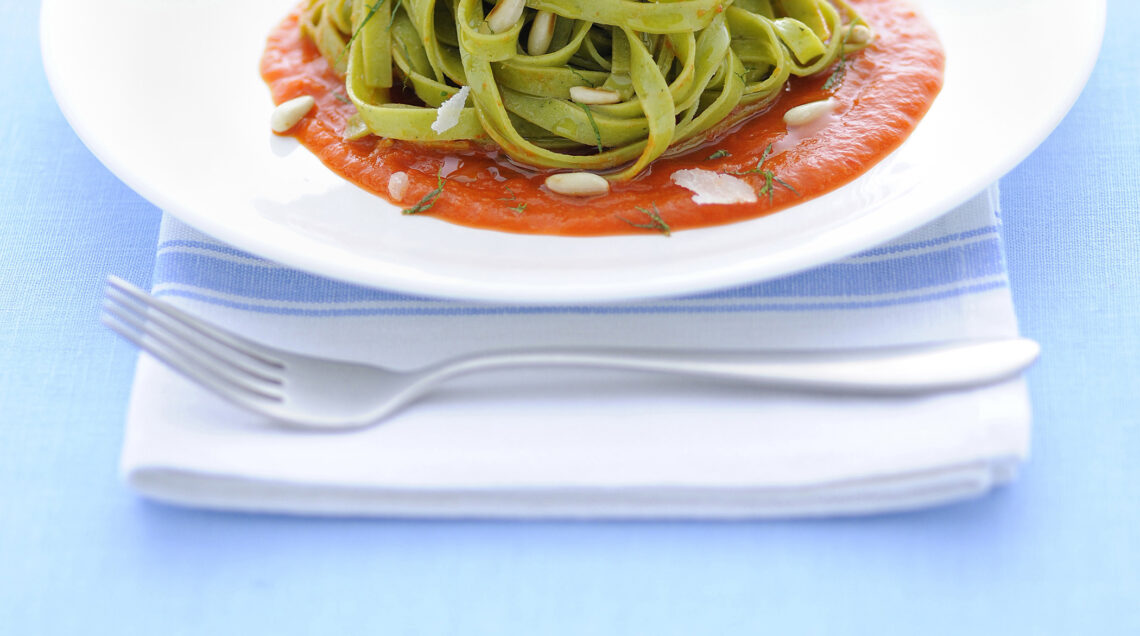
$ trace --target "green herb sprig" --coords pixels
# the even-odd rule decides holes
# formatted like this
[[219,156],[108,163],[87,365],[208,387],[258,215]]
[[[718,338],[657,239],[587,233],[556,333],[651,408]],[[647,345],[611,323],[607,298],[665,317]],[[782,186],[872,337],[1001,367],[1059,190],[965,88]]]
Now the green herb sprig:
[[567,67],[570,72],[574,75],[580,79],[587,85],[592,88],[596,88],[596,85],[578,71],[572,67]]
[[847,29],[841,29],[840,56],[839,60],[835,68],[821,88],[826,91],[832,91],[838,88],[842,83],[845,77],[847,70],[847,59],[845,50],[848,32]]
[[707,160],[712,160],[721,158],[730,157],[732,153],[726,152],[728,151],[722,149],[718,149],[707,158]]
[[739,176],[751,174],[758,174],[762,172],[762,166],[770,156],[775,145],[771,142],[765,149],[760,159],[754,167],[750,169],[742,171],[731,172],[728,174]]
[[[516,216],[523,216],[528,204],[525,202],[521,202],[513,206],[507,206],[507,209],[511,210]],[[508,185],[504,184],[503,189],[511,196],[507,197],[501,197],[496,200],[509,202],[519,200],[516,194]]]
[[616,217],[633,227],[661,232],[665,236],[671,236],[671,228],[660,215],[660,212],[655,203],[651,203],[651,209],[638,206],[635,209],[639,211],[650,220],[646,223],[637,223],[621,216]]
[[767,196],[770,204],[773,202],[775,186],[778,185],[790,191],[798,197],[803,197],[795,188],[775,175],[773,171],[763,168],[764,163],[770,158],[774,145],[769,143],[757,164],[751,169],[728,173],[736,176],[740,176],[752,174],[760,174],[764,180],[764,184],[757,193],[761,196]]
[[773,203],[774,193],[774,185],[779,185],[789,190],[798,197],[802,196],[793,187],[774,175],[771,171],[766,171],[762,173],[765,180],[764,184],[758,192],[760,196],[768,195],[769,204]]
[[599,155],[604,151],[600,130],[592,114],[592,112],[588,105],[574,102],[583,109],[592,128],[595,136]]
[[366,24],[371,20],[385,0],[378,0],[368,7],[368,11],[359,26],[354,30],[341,53],[337,57],[334,65],[339,65]]
[[437,173],[437,187],[428,193],[415,205],[411,208],[403,210],[403,214],[408,215],[413,215],[421,213],[431,208],[436,202],[443,191],[446,182],[441,173]]
[[403,0],[397,0],[393,7],[390,19],[388,25],[388,27],[390,30],[397,16],[398,12],[402,5]]
[[508,184],[504,184],[503,189],[511,196],[507,197],[501,197],[497,200],[504,201],[513,201],[517,199],[516,193],[514,192]]

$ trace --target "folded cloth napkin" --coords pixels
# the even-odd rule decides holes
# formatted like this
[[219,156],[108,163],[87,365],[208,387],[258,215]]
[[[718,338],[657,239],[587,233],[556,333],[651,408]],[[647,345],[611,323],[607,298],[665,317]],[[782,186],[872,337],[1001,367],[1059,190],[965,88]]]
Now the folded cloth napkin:
[[[628,373],[562,370],[504,371],[457,380],[374,428],[342,435],[285,431],[216,398],[142,355],[133,387],[122,466],[128,484],[147,497],[189,506],[320,515],[536,517],[781,517],[860,514],[918,508],[977,496],[1010,479],[1027,452],[1030,417],[1025,385],[1020,379],[981,389],[918,397],[818,396]],[[169,217],[163,218],[153,292],[190,311],[274,346],[405,369],[460,354],[489,349],[546,346],[684,347],[715,350],[855,347],[1017,335],[1017,327],[1003,265],[996,186],[938,221],[886,246],[785,279],[691,297],[600,306],[502,306],[414,297],[339,283],[276,265],[218,243]]]

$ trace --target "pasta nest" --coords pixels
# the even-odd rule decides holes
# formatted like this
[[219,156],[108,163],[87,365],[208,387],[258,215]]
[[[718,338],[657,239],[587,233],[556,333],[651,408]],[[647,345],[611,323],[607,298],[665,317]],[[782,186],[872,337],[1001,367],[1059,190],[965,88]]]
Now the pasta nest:
[[[374,134],[382,137],[426,143],[466,141],[495,144],[514,161],[534,167],[596,171],[615,181],[631,179],[662,154],[683,152],[711,139],[747,117],[769,107],[791,77],[817,74],[864,45],[847,41],[853,27],[866,24],[845,0],[687,0],[650,2],[635,0],[524,0],[505,24],[493,16],[504,0],[311,0],[302,15],[302,29],[345,80],[346,90],[358,112],[349,126],[355,136]],[[432,130],[440,105],[468,85],[471,93],[455,125],[441,132]],[[612,103],[593,103],[573,97],[585,87],[612,98]],[[546,46],[528,46],[532,39]]]

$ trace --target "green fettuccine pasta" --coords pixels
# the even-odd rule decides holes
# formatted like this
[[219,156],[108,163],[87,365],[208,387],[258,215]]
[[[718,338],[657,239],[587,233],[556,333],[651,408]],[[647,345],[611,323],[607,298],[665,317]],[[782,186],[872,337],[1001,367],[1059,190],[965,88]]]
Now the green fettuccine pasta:
[[[538,167],[599,171],[612,180],[631,179],[661,154],[684,151],[773,102],[790,77],[817,74],[863,45],[847,41],[848,29],[865,23],[844,0],[497,0],[310,0],[301,27],[344,79],[359,118],[350,128],[354,133],[427,143],[465,140],[496,143],[513,160]],[[470,86],[470,98],[459,113],[458,123],[438,133],[432,127],[441,105],[465,86]],[[393,95],[414,96],[419,104],[397,103]]]

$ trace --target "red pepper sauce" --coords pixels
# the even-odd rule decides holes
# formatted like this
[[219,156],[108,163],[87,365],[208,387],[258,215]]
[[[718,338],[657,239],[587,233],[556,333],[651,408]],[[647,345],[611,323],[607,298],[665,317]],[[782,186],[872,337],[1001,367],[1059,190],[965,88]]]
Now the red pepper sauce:
[[[552,193],[541,186],[551,171],[527,170],[511,163],[492,146],[459,143],[444,147],[373,137],[348,142],[342,138],[345,123],[356,111],[344,93],[344,85],[312,43],[301,35],[295,11],[270,34],[260,69],[276,104],[306,94],[314,96],[318,106],[289,132],[332,170],[362,188],[389,200],[388,178],[401,170],[410,178],[404,199],[391,203],[409,209],[437,187],[437,174],[446,177],[444,189],[431,207],[421,213],[466,226],[520,233],[586,236],[657,232],[652,219],[637,209],[655,205],[661,219],[672,231],[723,224],[762,216],[834,190],[859,176],[903,142],[935,99],[942,85],[944,55],[937,37],[926,21],[900,0],[858,0],[852,3],[877,35],[872,46],[846,58],[842,83],[828,91],[822,89],[835,67],[810,78],[794,78],[770,109],[733,128],[729,133],[684,155],[657,159],[649,169],[630,182],[613,184],[610,195],[580,199]],[[720,172],[744,172],[756,167],[769,143],[787,149],[772,156],[762,165],[790,188],[775,183],[770,196],[763,189],[766,177],[757,173],[741,175],[762,195],[757,203],[697,205],[692,194],[669,180],[674,171],[694,167]],[[789,108],[831,96],[837,105],[827,124],[792,142],[782,118]]]

